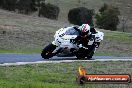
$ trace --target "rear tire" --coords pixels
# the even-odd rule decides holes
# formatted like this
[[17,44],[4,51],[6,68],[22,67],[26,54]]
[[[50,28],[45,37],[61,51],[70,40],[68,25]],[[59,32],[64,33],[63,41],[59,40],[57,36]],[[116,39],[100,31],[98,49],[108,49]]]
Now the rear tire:
[[80,48],[75,54],[78,60],[79,59],[85,59],[86,56],[84,52],[85,52],[85,49],[81,48]]
[[47,59],[48,59],[54,56],[54,54],[52,53],[56,48],[56,46],[52,44],[50,44],[43,49],[41,54],[42,58]]
[[88,54],[87,58],[88,60],[92,60],[93,54],[94,56],[94,51],[92,51]]
[[92,60],[92,56],[87,56],[87,60]]
[[92,60],[92,58],[95,52],[96,45],[91,45],[93,46],[89,46],[89,48],[87,58],[88,60]]
[[77,59],[85,59],[85,56],[82,56],[82,54],[76,54]]

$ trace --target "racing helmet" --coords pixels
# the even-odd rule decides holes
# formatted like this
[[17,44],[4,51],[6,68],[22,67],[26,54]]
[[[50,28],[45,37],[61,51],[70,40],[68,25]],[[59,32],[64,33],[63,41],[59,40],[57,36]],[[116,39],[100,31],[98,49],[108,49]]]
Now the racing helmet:
[[89,35],[90,33],[90,26],[87,24],[81,24],[83,25],[78,28],[80,31],[80,33],[83,37],[85,35]]

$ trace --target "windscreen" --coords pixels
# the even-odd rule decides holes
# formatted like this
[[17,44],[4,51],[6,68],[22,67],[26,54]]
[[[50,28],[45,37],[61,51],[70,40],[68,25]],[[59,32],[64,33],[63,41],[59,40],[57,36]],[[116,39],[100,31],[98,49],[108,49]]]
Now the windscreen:
[[70,28],[64,33],[67,35],[79,35],[78,30],[77,32],[74,28]]

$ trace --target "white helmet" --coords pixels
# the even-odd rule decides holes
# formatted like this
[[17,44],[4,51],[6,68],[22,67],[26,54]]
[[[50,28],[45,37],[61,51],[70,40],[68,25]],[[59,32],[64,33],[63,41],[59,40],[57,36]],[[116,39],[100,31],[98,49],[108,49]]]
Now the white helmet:
[[84,33],[84,35],[89,34],[90,34],[90,26],[87,24],[81,24],[83,25],[78,28],[83,36]]

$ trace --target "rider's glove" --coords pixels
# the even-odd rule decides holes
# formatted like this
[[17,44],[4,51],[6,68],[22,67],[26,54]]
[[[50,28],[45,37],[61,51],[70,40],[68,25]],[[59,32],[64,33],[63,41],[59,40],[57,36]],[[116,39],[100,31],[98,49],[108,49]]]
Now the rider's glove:
[[88,49],[88,47],[86,47],[81,44],[79,44],[78,47],[81,48]]
[[70,39],[70,42],[74,44],[76,43],[75,39]]
[[82,44],[77,45],[80,47],[78,48],[82,48],[83,47]]

